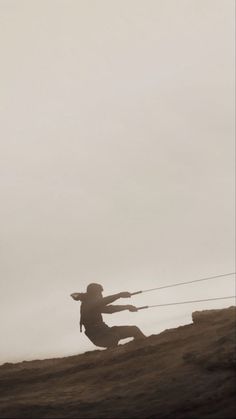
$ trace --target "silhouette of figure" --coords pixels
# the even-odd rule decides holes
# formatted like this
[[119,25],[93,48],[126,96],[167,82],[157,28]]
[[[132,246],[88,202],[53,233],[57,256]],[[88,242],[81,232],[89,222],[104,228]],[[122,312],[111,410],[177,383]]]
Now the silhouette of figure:
[[103,320],[102,313],[110,314],[126,310],[133,312],[138,311],[136,307],[132,305],[112,305],[112,303],[120,298],[130,298],[131,294],[128,292],[123,292],[109,296],[103,298],[103,287],[99,284],[93,283],[87,286],[87,293],[74,293],[70,296],[77,301],[81,301],[81,308],[80,329],[81,333],[84,325],[86,335],[96,346],[108,348],[116,347],[121,339],[132,337],[135,339],[143,339],[146,337],[137,326],[117,326],[109,327]]

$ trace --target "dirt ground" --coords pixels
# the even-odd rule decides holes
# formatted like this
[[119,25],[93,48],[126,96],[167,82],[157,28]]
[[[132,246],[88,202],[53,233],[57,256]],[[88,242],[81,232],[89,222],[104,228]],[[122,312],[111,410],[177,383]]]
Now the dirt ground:
[[151,336],[139,343],[132,342],[114,349],[103,351],[98,350],[75,356],[65,358],[7,364],[0,367],[0,418],[110,418],[173,418],[177,419],[232,418],[236,416],[235,390],[236,386],[236,336],[235,331],[236,307],[226,309],[205,311],[193,313],[193,323],[179,328],[167,330],[158,335]]

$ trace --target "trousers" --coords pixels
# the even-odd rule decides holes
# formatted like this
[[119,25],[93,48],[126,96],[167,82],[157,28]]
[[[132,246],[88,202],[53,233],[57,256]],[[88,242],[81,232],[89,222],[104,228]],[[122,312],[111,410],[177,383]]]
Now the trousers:
[[107,327],[101,328],[87,329],[85,332],[86,336],[97,346],[101,347],[108,348],[116,347],[121,339],[125,339],[131,337],[135,339],[142,339],[146,337],[137,326],[115,326],[111,327],[104,325]]

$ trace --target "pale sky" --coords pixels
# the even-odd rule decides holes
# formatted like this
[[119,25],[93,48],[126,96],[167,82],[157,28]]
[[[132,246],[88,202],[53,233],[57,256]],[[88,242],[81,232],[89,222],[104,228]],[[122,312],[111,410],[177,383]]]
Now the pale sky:
[[[107,295],[122,291],[133,291],[235,271],[234,246],[234,0],[0,0],[0,42],[1,48],[0,85],[0,185],[1,201],[0,212],[1,336],[0,363],[72,355],[96,348],[79,331],[79,304],[69,298],[71,292],[83,292],[89,282],[101,282]],[[191,311],[231,306],[234,299],[146,310],[135,313],[125,312],[104,317],[108,325],[137,324],[147,335],[191,322]],[[118,302],[142,305],[216,297],[235,294],[234,276],[142,295]]]

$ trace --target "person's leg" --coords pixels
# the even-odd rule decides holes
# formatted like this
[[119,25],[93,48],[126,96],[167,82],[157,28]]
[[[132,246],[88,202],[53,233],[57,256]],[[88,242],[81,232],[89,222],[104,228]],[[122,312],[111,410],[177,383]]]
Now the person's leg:
[[115,326],[111,328],[112,333],[119,339],[117,340],[125,339],[131,337],[135,338],[134,339],[134,340],[143,339],[146,337],[142,332],[137,326]]
[[99,333],[93,332],[95,331],[91,332],[85,331],[85,333],[90,340],[93,344],[99,347],[109,348],[113,348],[119,345],[118,344],[119,339],[116,335],[116,334],[112,332],[111,328],[107,327],[107,329]]

